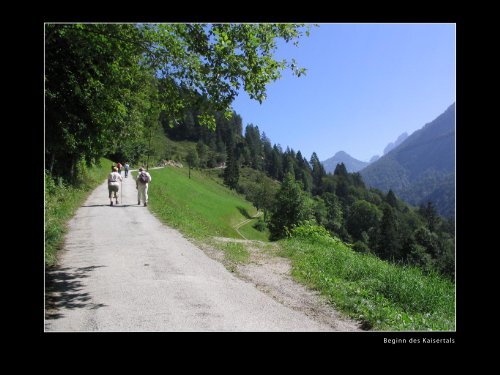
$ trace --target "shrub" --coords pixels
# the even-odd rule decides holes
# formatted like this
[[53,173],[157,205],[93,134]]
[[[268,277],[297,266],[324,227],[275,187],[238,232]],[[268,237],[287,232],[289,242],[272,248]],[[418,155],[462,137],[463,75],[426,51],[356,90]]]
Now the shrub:
[[370,253],[370,249],[368,245],[365,243],[361,241],[357,241],[353,244],[352,249],[360,253]]
[[312,221],[305,221],[297,226],[293,226],[291,231],[289,233],[289,237],[302,239],[314,242],[318,241],[322,242],[333,243],[341,242],[337,237],[332,237],[328,231],[322,226],[317,225]]
[[254,228],[259,231],[262,232],[266,229],[266,225],[264,221],[261,219],[260,219],[253,225],[253,229]]

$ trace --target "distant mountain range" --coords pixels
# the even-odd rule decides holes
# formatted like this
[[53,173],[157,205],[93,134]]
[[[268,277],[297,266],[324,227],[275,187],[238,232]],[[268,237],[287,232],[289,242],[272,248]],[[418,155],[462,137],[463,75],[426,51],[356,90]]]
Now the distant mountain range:
[[322,162],[326,172],[329,173],[333,173],[338,163],[344,163],[345,166],[348,172],[351,173],[357,172],[369,165],[371,163],[361,161],[354,158],[345,152],[343,151],[339,151],[332,157]]
[[[338,163],[344,163],[348,172],[351,173],[357,172],[364,168],[370,164],[378,160],[380,157],[379,155],[375,155],[371,158],[369,162],[364,162],[357,159],[353,157],[344,151],[339,151],[332,157],[322,162],[326,172],[329,173],[333,173]],[[384,151],[384,155],[397,146],[403,142],[409,135],[405,132],[399,136],[395,142],[391,142],[385,147]]]
[[453,216],[455,203],[455,102],[445,112],[419,130],[407,137],[399,144],[379,159],[367,166],[360,172],[366,184],[386,192],[390,189],[402,199],[414,205],[418,205],[429,200],[434,203],[439,213],[446,216]]

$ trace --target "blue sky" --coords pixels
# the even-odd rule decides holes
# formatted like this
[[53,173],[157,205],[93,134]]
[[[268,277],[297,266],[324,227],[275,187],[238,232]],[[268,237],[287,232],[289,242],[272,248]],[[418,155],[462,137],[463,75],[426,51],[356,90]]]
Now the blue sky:
[[275,143],[298,150],[309,160],[314,150],[322,161],[342,150],[361,161],[367,161],[374,155],[382,155],[387,143],[394,142],[403,131],[410,134],[434,119],[447,109],[455,100],[455,24],[321,24],[311,29],[310,37],[301,38],[298,47],[280,42],[276,58],[295,58],[299,66],[307,68],[306,76],[298,78],[285,71],[282,78],[268,86],[267,98],[262,104],[250,99],[246,93],[241,93],[233,104],[233,109],[242,116],[244,128],[249,123],[256,125]]

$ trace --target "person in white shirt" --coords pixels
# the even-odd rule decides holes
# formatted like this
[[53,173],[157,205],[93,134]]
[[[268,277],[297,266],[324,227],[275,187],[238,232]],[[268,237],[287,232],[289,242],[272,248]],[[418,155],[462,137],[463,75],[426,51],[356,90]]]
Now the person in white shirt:
[[126,162],[124,167],[125,169],[125,175],[126,179],[128,176],[129,168],[129,164],[130,163]]
[[136,188],[138,191],[138,205],[142,204],[141,203],[141,197],[145,207],[146,205],[147,207],[148,199],[148,186],[152,179],[150,174],[146,171],[145,171],[144,167],[140,167],[139,169],[139,173],[136,180]]
[[122,181],[122,177],[118,172],[118,168],[114,167],[112,172],[108,175],[108,187],[110,203],[110,206],[114,206],[113,205],[112,193],[114,192],[114,197],[117,205],[119,203],[118,202],[119,181]]

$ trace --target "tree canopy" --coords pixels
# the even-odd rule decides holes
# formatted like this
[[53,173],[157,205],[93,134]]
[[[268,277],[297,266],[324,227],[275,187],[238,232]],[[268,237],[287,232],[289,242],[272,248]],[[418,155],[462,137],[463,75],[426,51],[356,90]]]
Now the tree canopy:
[[266,85],[279,78],[283,69],[290,69],[297,76],[304,74],[306,69],[298,67],[294,60],[276,60],[273,56],[277,49],[277,40],[296,43],[304,34],[309,35],[309,26],[290,24],[47,24],[45,32],[46,154],[46,167],[51,173],[68,177],[72,175],[77,161],[84,158],[89,163],[102,154],[117,152],[126,138],[128,145],[145,137],[157,123],[160,111],[175,123],[198,94],[207,99],[207,108],[198,115],[200,124],[215,129],[214,110],[223,111],[228,118],[231,114],[230,105],[242,87],[252,99],[262,102],[266,97]]

